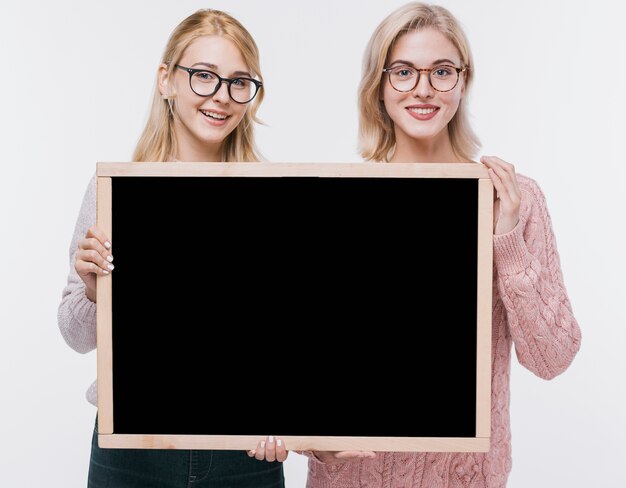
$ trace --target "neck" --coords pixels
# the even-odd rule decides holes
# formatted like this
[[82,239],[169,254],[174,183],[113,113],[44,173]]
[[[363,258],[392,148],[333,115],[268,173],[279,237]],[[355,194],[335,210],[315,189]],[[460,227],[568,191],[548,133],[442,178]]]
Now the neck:
[[174,130],[176,141],[177,151],[174,158],[178,161],[187,162],[223,162],[223,142],[217,143],[211,143],[200,141],[196,138],[191,136],[185,129],[181,130],[177,120]]
[[396,131],[396,148],[389,162],[394,163],[453,163],[468,162],[457,155],[454,151],[447,130],[443,130],[434,137],[417,139],[409,136],[400,131]]

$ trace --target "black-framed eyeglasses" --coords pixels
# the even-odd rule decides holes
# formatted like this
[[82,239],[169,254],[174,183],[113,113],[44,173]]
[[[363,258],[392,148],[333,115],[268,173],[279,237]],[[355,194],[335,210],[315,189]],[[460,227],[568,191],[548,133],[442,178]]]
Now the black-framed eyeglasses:
[[400,65],[389,68],[384,68],[383,72],[388,74],[388,78],[391,85],[396,91],[403,92],[408,92],[414,90],[419,83],[421,72],[427,72],[429,82],[433,89],[440,92],[447,92],[452,90],[457,86],[461,73],[466,71],[468,67],[460,68],[449,65],[439,65],[433,68],[426,68],[422,69],[404,65]]
[[204,69],[195,69],[186,67],[176,64],[175,67],[188,72],[190,87],[193,92],[199,96],[206,97],[215,95],[220,88],[222,83],[226,82],[228,86],[228,92],[231,99],[235,102],[241,104],[246,104],[253,100],[262,86],[262,82],[248,77],[226,78],[221,77],[216,73],[212,71]]

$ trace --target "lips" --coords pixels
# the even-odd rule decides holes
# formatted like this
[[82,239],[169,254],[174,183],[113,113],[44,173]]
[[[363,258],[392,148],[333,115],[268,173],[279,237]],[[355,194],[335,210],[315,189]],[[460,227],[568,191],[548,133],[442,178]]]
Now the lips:
[[418,120],[429,120],[436,116],[436,115],[440,109],[438,106],[422,104],[424,105],[413,105],[406,108],[407,112],[414,118]]

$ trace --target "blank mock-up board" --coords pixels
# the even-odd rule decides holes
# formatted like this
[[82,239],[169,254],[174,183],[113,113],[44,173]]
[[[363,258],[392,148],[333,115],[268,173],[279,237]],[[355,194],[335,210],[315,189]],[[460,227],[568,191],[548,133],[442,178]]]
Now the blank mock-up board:
[[100,447],[195,449],[251,449],[266,435],[282,436],[288,449],[407,451],[487,451],[489,446],[491,365],[492,221],[493,188],[484,166],[477,164],[411,164],[99,163],[98,168],[98,224],[111,239],[116,271],[97,280],[99,441]]

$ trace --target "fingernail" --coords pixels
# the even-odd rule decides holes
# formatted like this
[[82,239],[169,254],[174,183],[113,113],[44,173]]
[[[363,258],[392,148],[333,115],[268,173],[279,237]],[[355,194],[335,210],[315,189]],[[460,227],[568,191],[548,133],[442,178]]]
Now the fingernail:
[[107,267],[109,270],[113,270],[114,269],[114,265],[110,264],[108,264]]
[[282,446],[282,441],[283,440],[279,439],[277,441],[277,446],[280,447]]
[[107,240],[104,244],[107,249],[110,249],[111,247],[111,243],[108,241]]
[[261,441],[261,447],[262,449],[265,448],[265,443],[266,445],[265,441]]
[[109,273],[109,271],[103,270],[103,274],[108,275]]
[[270,435],[268,441],[269,439],[269,442],[270,444],[274,442],[274,438],[273,435]]
[[113,256],[109,255],[107,258],[108,261],[111,262],[113,261]]
[[256,450],[252,450],[251,453],[251,455],[254,455],[252,456],[256,455]]

